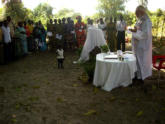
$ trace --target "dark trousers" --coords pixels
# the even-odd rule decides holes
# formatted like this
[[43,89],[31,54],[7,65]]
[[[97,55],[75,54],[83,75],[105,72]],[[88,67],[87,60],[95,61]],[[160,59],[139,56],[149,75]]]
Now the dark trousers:
[[122,50],[124,53],[125,49],[125,31],[118,31],[117,36],[117,50],[121,50],[121,46],[122,46]]
[[12,37],[11,48],[11,59],[12,61],[15,60],[15,49],[14,49],[16,44],[13,38]]
[[6,64],[12,61],[12,43],[4,43],[4,56],[5,64]]
[[58,61],[58,68],[64,68],[63,63],[64,59],[57,59]]
[[4,64],[4,45],[1,41],[0,44],[0,64]]

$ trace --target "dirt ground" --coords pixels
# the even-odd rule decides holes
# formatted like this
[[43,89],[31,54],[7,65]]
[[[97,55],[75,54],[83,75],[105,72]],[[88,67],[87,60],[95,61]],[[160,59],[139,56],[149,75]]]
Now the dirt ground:
[[128,87],[124,88],[123,87],[117,88],[111,91],[112,92],[107,92],[95,87],[90,83],[87,84],[82,82],[79,78],[83,72],[83,70],[79,65],[71,63],[78,58],[75,53],[67,53],[64,65],[65,69],[57,69],[57,65],[55,57],[55,54],[46,52],[47,53],[39,53],[30,55],[20,60],[14,62],[8,65],[0,66],[0,124],[165,124],[165,83],[164,72],[162,75],[159,88],[156,87],[157,83],[157,72],[154,72],[154,75],[149,79],[145,81],[146,93],[138,84],[132,87]]

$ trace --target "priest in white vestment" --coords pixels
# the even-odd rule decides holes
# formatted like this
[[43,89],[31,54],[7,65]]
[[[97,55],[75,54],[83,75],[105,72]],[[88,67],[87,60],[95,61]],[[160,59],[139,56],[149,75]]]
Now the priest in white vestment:
[[129,29],[132,33],[132,42],[133,52],[134,52],[137,59],[137,77],[138,79],[142,79],[142,81],[148,77],[152,75],[152,23],[150,19],[146,13],[146,11],[144,7],[142,6],[138,6],[136,9],[136,11],[137,21],[134,29]]

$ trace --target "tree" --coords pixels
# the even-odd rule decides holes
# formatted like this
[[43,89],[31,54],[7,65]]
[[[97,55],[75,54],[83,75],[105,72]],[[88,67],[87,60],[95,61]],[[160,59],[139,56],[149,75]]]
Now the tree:
[[62,8],[64,9],[59,10],[57,14],[54,16],[60,18],[67,17],[71,17],[74,12],[74,10],[72,9]]
[[112,17],[116,17],[118,14],[119,13],[123,11],[124,11],[125,5],[123,4],[127,1],[125,0],[99,0],[99,4],[97,9],[98,9],[100,16],[108,18],[112,16]]
[[131,25],[130,26],[135,24],[136,20],[136,17],[134,13],[129,11],[126,11],[123,15],[125,20],[127,23],[127,25]]
[[148,0],[138,0],[139,4],[142,5],[147,8],[148,2]]
[[22,4],[21,0],[5,0],[2,2],[5,2],[5,5],[3,11],[4,9],[3,14],[4,17],[8,16],[12,16],[11,17],[14,23],[17,23],[19,21],[24,21],[24,18],[25,20],[27,16],[27,12],[26,10],[28,9],[24,8],[23,2]]
[[34,16],[42,17],[40,16],[42,16],[46,18],[50,18],[54,15],[52,13],[53,9],[54,8],[49,5],[50,4],[45,3],[42,3],[38,5],[34,10]]
[[2,3],[12,2],[17,3],[22,2],[22,0],[1,0]]
[[56,19],[57,18],[61,18],[66,17],[64,18],[70,17],[74,20],[75,20],[77,16],[81,15],[81,13],[76,12],[72,9],[62,8],[64,9],[59,10],[57,14],[55,14]]
[[49,19],[53,17],[53,12],[52,14],[53,10],[53,6],[52,8],[49,4],[45,3],[42,3],[40,4],[35,8],[33,12],[34,16],[34,20],[37,21],[41,20],[44,25],[46,25]]

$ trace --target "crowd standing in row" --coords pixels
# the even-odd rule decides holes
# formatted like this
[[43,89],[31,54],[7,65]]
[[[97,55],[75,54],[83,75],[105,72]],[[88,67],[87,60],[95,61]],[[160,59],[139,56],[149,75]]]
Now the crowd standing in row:
[[[53,20],[51,19],[50,18],[50,22],[47,27],[48,35],[48,36],[50,40],[50,45],[52,49],[55,48],[56,45],[57,47],[56,43],[59,43],[63,45],[63,48],[68,48],[72,49],[76,47],[78,48],[84,45],[86,39],[86,35],[89,27],[92,25],[94,21],[92,19],[88,18],[87,20],[87,24],[85,24],[82,20],[81,16],[79,16],[78,15],[76,24],[74,24],[74,21],[69,18],[63,18],[61,24],[61,19],[55,19],[53,24]],[[96,27],[102,30],[109,47],[112,52],[118,50],[126,51],[125,50],[125,36],[126,24],[124,20],[122,14],[117,22],[115,17],[114,19],[111,17],[108,24],[106,20],[105,22],[102,17],[93,25]],[[67,24],[66,22],[67,19]]]
[[[93,25],[93,20],[89,18],[88,17],[87,24],[83,23],[81,16],[76,17],[77,21],[75,25],[74,22],[71,18],[54,19],[54,20],[50,19],[49,23],[47,25],[47,31],[44,27],[41,22],[41,21],[34,23],[31,19],[26,22],[19,21],[17,25],[13,25],[11,18],[8,16],[6,20],[2,22],[0,22],[0,63],[2,64],[6,64],[16,59],[27,55],[30,53],[35,52],[39,50],[44,51],[48,49],[51,51],[57,50],[59,46],[66,50],[70,49],[75,50],[75,48],[79,48],[83,46],[85,42],[86,38],[87,31],[89,26]],[[101,18],[96,22],[95,26],[103,31],[105,37],[109,46],[110,50],[113,51],[120,50],[121,48],[121,43],[122,45],[122,50],[125,51],[125,34],[126,24],[121,15],[119,21],[116,21],[116,19],[110,18],[109,24]],[[48,42],[46,42],[47,40],[48,38]]]

